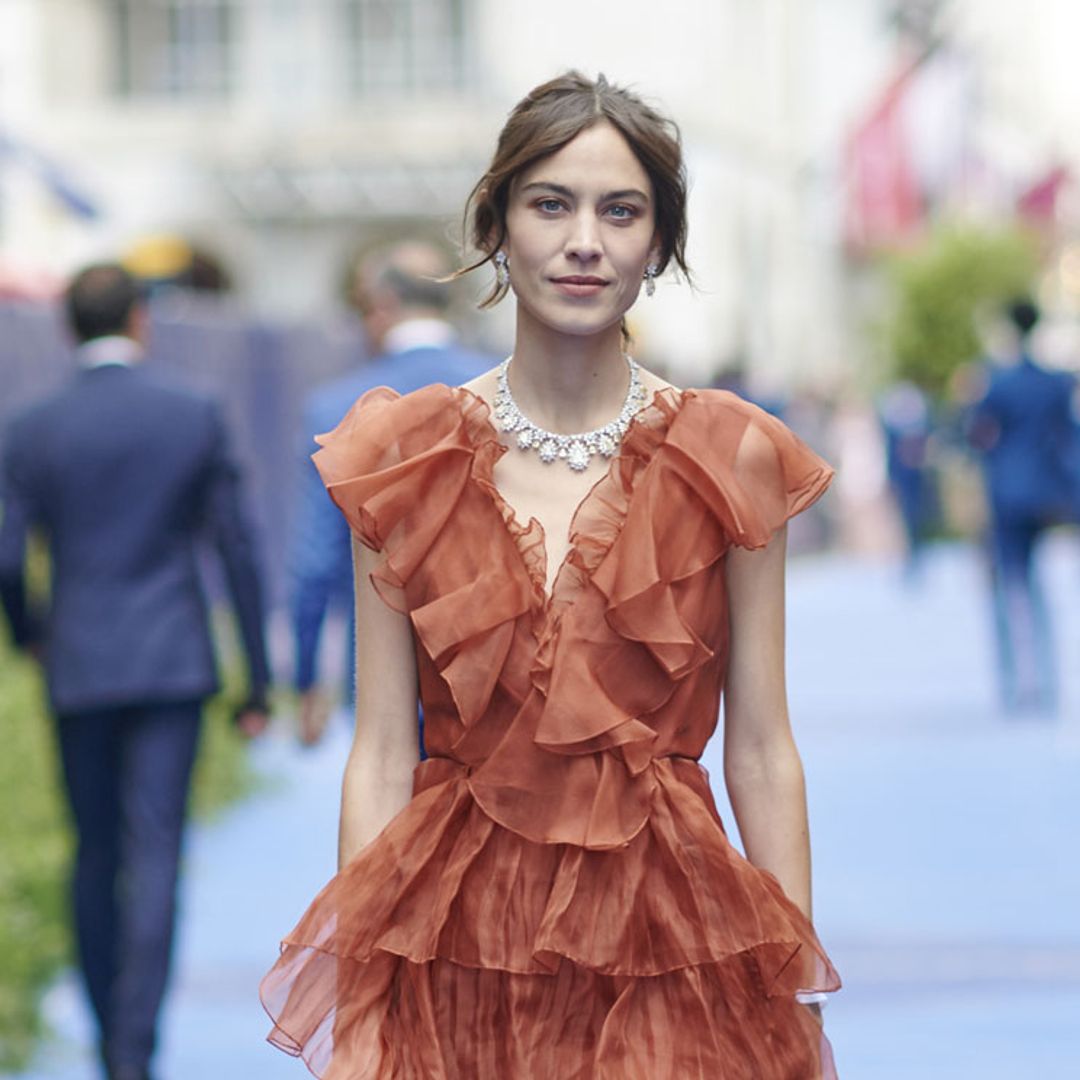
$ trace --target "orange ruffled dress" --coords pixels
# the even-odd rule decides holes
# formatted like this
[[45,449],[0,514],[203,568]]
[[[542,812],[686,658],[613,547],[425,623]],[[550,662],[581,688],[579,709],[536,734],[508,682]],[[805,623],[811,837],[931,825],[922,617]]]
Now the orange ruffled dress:
[[699,758],[716,725],[728,654],[728,617],[721,561],[731,545],[760,548],[786,519],[820,497],[832,472],[780,422],[726,391],[660,391],[634,421],[611,468],[584,499],[573,520],[571,548],[547,596],[544,538],[539,523],[519,523],[493,483],[493,467],[503,452],[485,403],[467,390],[435,386],[402,396],[383,388],[364,394],[314,457],[329,490],[361,541],[385,556],[373,579],[384,600],[410,617],[415,634],[428,759],[417,767],[412,801],[320,893],[289,937],[260,991],[275,1025],[269,1039],[326,1080],[807,1080],[835,1076],[827,1043],[796,991],[837,989],[840,982],[807,921],[772,876],[744,859],[726,839]]

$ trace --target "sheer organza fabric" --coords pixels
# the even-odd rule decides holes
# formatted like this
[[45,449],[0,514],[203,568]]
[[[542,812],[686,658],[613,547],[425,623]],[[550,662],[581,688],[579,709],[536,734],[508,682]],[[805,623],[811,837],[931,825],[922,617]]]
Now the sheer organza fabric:
[[483,401],[466,390],[435,386],[402,397],[385,388],[364,395],[314,458],[329,490],[361,542],[384,555],[373,581],[385,601],[410,617],[415,633],[428,759],[417,768],[412,802],[313,901],[262,984],[262,999],[275,1024],[270,1039],[328,1080],[504,1080],[810,1080],[835,1076],[829,1048],[811,1014],[793,1000],[796,991],[837,989],[840,982],[808,923],[771,875],[752,866],[728,843],[698,758],[715,729],[728,656],[728,616],[721,560],[730,546],[763,547],[781,524],[821,496],[832,471],[777,420],[725,391],[661,391],[635,419],[611,468],[583,500],[572,521],[570,550],[547,595],[544,535],[538,522],[520,523],[495,486],[492,469],[504,450]]

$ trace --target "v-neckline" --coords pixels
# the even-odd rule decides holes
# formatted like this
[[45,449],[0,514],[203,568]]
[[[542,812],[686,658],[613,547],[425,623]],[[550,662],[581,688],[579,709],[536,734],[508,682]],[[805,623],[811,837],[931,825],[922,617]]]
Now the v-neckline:
[[[687,397],[687,391],[671,387],[656,389],[645,405],[633,416],[617,453],[610,458],[607,466],[574,507],[569,519],[566,551],[548,584],[550,561],[547,530],[535,515],[524,522],[514,506],[505,497],[494,480],[494,463],[512,448],[502,442],[490,405],[485,398],[468,388],[459,386],[457,402],[460,409],[463,394],[482,405],[481,422],[487,429],[499,452],[492,465],[491,476],[481,485],[491,498],[506,534],[517,552],[522,569],[529,580],[543,613],[550,613],[560,599],[565,605],[573,599],[572,595],[560,596],[560,584],[577,549],[574,539],[576,523],[601,487],[609,484],[627,456],[623,449],[642,422],[642,417],[657,406],[658,398],[669,397],[674,399],[674,412],[664,432],[664,438]],[[522,542],[534,529],[538,532],[540,550],[543,554],[541,573],[537,573]],[[626,516],[620,521],[613,543],[621,536]],[[630,490],[627,499],[632,499],[634,491]],[[649,458],[650,463],[658,445]]]

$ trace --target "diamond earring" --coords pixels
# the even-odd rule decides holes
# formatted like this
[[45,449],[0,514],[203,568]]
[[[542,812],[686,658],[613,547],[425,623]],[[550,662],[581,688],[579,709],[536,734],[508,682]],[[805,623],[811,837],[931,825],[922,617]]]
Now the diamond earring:
[[501,288],[507,287],[510,282],[508,267],[508,257],[504,251],[500,250],[495,253],[494,259],[497,285]]
[[656,279],[658,272],[658,266],[654,263],[649,263],[645,268],[644,272],[645,290],[647,298],[654,296],[656,285]]

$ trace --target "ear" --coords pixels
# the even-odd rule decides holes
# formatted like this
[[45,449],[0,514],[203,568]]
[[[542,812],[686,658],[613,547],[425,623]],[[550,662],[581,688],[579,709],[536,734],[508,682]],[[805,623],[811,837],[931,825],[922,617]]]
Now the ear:
[[492,257],[500,250],[504,251],[509,257],[510,253],[510,238],[508,233],[503,226],[501,233],[497,230],[493,230],[490,239],[490,244],[488,249]]
[[128,316],[125,328],[126,335],[144,347],[148,344],[149,338],[150,320],[149,309],[146,303],[140,302],[133,305]]
[[508,238],[506,234],[504,221],[500,221],[495,211],[494,206],[488,203],[489,195],[488,190],[485,186],[477,191],[475,197],[475,204],[484,207],[484,216],[488,217],[490,225],[482,241],[481,248],[491,260],[500,249],[508,250]]

